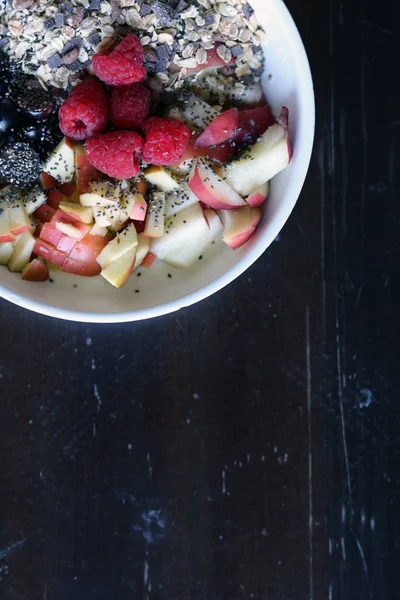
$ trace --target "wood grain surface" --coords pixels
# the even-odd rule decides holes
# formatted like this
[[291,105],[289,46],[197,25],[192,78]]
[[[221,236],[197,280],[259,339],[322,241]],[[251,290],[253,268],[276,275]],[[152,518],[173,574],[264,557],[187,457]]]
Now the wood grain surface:
[[292,0],[287,3],[300,29],[310,58],[317,96],[317,129],[313,160],[300,201],[276,243],[238,280],[208,300],[175,314],[143,323],[107,326],[75,324],[48,319],[1,301],[0,407],[0,599],[8,600],[393,600],[400,598],[400,502],[399,235],[399,104],[397,95],[399,35],[394,2],[311,0],[306,4]]

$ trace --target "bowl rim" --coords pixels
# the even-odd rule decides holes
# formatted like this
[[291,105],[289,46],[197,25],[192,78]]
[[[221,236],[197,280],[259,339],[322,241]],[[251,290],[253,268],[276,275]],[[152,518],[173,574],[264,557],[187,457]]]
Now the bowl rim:
[[222,289],[246,271],[265,251],[280,232],[294,208],[302,190],[307,174],[311,159],[314,141],[315,127],[315,100],[314,89],[309,61],[302,39],[295,23],[283,0],[274,0],[277,9],[282,13],[284,24],[288,31],[288,38],[295,49],[294,55],[296,68],[301,73],[300,84],[302,101],[308,106],[308,112],[300,111],[300,121],[299,128],[302,141],[302,155],[297,161],[301,161],[301,169],[295,180],[291,178],[286,195],[286,201],[280,207],[272,223],[268,227],[266,234],[263,238],[257,241],[241,260],[227,271],[207,284],[176,299],[159,305],[143,309],[112,313],[99,312],[95,313],[51,307],[26,297],[18,296],[4,285],[0,284],[0,297],[23,308],[48,316],[70,321],[89,323],[123,323],[144,320],[173,313],[205,299]]

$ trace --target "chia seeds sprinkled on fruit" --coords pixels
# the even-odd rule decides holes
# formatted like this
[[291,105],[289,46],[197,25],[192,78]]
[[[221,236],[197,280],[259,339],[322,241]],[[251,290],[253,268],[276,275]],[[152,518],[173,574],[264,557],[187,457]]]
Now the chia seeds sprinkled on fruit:
[[24,187],[35,181],[39,174],[41,169],[41,163],[38,155],[28,144],[21,142],[17,142],[11,144],[2,150],[0,154],[0,174],[6,181],[19,187]]

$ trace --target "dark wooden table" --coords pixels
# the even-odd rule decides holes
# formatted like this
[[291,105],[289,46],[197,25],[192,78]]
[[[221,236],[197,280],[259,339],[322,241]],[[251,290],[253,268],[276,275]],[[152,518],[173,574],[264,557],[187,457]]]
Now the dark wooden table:
[[302,2],[290,0],[289,4],[309,52],[316,88],[318,118],[313,163],[297,208],[278,240],[250,270],[225,290],[198,305],[158,320],[115,326],[91,326],[50,320],[1,301],[0,426],[0,600],[329,600],[394,600],[400,598],[400,493],[399,240],[400,214],[399,189],[400,118],[398,94],[399,37],[393,1]]

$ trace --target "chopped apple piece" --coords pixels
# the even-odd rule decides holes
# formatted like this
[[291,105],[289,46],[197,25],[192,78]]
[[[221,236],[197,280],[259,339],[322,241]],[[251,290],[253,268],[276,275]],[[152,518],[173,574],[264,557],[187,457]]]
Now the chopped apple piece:
[[237,108],[232,108],[232,109],[225,111],[216,117],[197,139],[195,143],[195,148],[202,148],[220,144],[229,139],[236,128],[238,124],[238,117],[239,113]]
[[[116,183],[105,180],[99,181],[90,182],[89,187],[91,192],[100,196],[107,201],[107,206],[120,202],[121,193],[121,185]],[[103,205],[106,205],[106,203],[103,202]]]
[[59,207],[62,210],[68,215],[72,216],[76,219],[88,224],[92,223],[93,219],[93,212],[91,208],[82,206],[80,204],[76,204],[71,202],[60,202]]
[[18,200],[9,205],[9,222],[11,233],[15,235],[19,235],[25,232],[30,230],[32,227],[31,221],[26,213],[26,212],[20,201]]
[[145,221],[147,213],[148,205],[142,194],[138,192],[135,196],[135,201],[131,215],[131,219],[138,221]]
[[92,227],[90,231],[90,235],[106,236],[108,232],[107,228],[99,225],[96,222]]
[[215,172],[213,163],[204,159],[199,159],[189,179],[188,185],[191,190],[197,197],[202,202],[212,208],[217,209],[227,209],[242,206],[246,204],[242,197],[227,183]]
[[64,137],[59,144],[51,154],[44,167],[44,172],[50,175],[60,183],[71,182],[75,175],[75,163],[74,142],[68,138]]
[[11,233],[9,211],[7,207],[0,207],[0,243],[10,242],[14,241],[15,237],[13,233]]
[[49,190],[58,186],[58,183],[56,179],[44,171],[40,173],[39,178],[40,183],[42,187],[45,191]]
[[94,261],[84,261],[77,259],[67,257],[64,262],[62,266],[62,271],[68,273],[75,275],[87,277],[93,277],[99,275],[101,271],[101,267]]
[[66,223],[58,222],[54,225],[59,231],[73,239],[77,240],[81,240],[85,235],[91,231],[91,227],[80,222],[73,225]]
[[211,72],[216,69],[226,67],[226,66],[235,64],[235,58],[232,56],[231,60],[227,63],[221,58],[217,52],[217,47],[221,44],[217,44],[215,47],[207,50],[207,58],[205,63],[199,64],[195,68],[187,69],[186,77],[202,72]]
[[183,112],[187,123],[203,131],[220,113],[221,111],[216,109],[211,106],[201,98],[193,94],[193,95],[189,100]]
[[224,210],[218,211],[224,226],[224,230],[223,241],[233,249],[237,249],[246,243],[252,236],[261,217],[261,209],[248,206],[237,209],[239,210]]
[[223,173],[227,183],[238,192],[246,196],[259,186],[270,180],[289,164],[291,156],[291,149],[287,131],[284,125],[275,122],[264,134],[256,144],[246,149],[241,156],[224,167]]
[[144,233],[147,237],[158,238],[164,236],[164,224],[165,216],[164,218],[165,202],[165,194],[161,192],[157,192],[153,194],[150,202],[148,208]]
[[147,210],[147,205],[141,193],[133,186],[128,186],[124,191],[123,196],[124,208],[127,214],[128,218],[137,220],[136,213],[138,216],[140,212],[144,212],[144,216],[146,211],[140,211],[140,207],[146,206]]
[[267,182],[255,189],[246,199],[247,204],[252,207],[257,207],[261,205],[267,199],[269,192],[270,186],[269,182]]
[[101,275],[110,283],[117,288],[121,287],[126,282],[133,270],[135,264],[136,254],[136,246],[129,250],[124,254],[114,261],[101,271]]
[[192,205],[198,203],[198,198],[185,183],[181,188],[172,192],[168,193],[166,196],[165,208],[164,213],[166,218],[170,216],[178,213]]
[[27,264],[28,264],[35,245],[36,240],[35,239],[30,231],[25,231],[16,244],[13,250],[11,257],[8,262],[8,267],[11,272],[21,272]]
[[150,247],[150,252],[154,255],[163,260],[169,262],[169,257],[172,257],[172,264],[176,264],[188,266],[197,260],[203,250],[203,240],[209,241],[210,229],[199,202],[175,215],[165,220],[165,235],[160,238],[151,240]]
[[0,265],[7,265],[8,262],[13,252],[13,244],[10,240],[9,242],[0,243]]
[[22,279],[32,282],[43,282],[49,280],[49,270],[47,266],[40,260],[35,258],[24,267],[22,271]]
[[99,265],[104,269],[110,264],[121,257],[125,253],[138,245],[138,236],[134,224],[129,224],[122,232],[118,233],[116,237],[108,243],[100,253],[96,259]]
[[90,182],[98,180],[103,175],[89,162],[84,148],[82,144],[75,143],[75,164],[76,174],[77,188],[80,193],[84,193],[89,191],[89,186]]
[[25,210],[27,215],[30,215],[46,202],[46,194],[42,191],[38,185],[37,185],[32,188],[26,192],[22,191],[21,196],[23,200]]
[[136,251],[136,257],[134,267],[135,269],[139,267],[143,262],[149,251],[150,245],[150,238],[146,237],[143,233],[139,233],[137,237],[138,237],[138,245]]
[[151,166],[146,169],[144,173],[144,177],[152,184],[156,186],[163,192],[169,192],[179,188],[179,183],[174,177],[169,169],[165,167],[159,166]]
[[92,192],[88,192],[80,195],[80,204],[83,206],[98,207],[114,205],[116,204],[115,200],[111,201],[106,198]]

